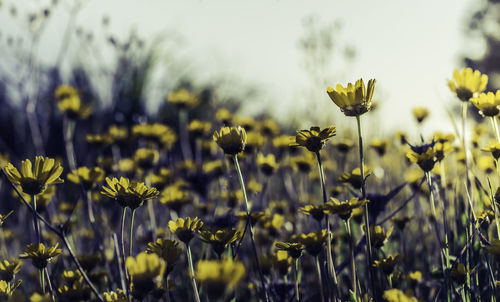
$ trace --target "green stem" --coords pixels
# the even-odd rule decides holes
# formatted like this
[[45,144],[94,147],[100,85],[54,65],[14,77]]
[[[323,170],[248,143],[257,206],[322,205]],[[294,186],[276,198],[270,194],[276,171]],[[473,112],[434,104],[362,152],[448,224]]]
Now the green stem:
[[[327,264],[329,276],[329,279],[332,279],[334,283],[334,301],[338,295],[338,283],[332,256],[332,248],[331,244],[332,238],[332,233],[330,228],[329,217],[328,215],[325,215],[325,219],[327,227],[328,242],[327,243]],[[325,179],[324,172],[319,150],[316,154],[318,163],[318,167],[320,176],[320,180],[322,192],[323,199],[324,205],[327,201],[327,196],[325,183]]]
[[294,260],[294,279],[295,283],[296,301],[298,302],[300,301],[299,290],[298,272],[299,260],[299,258],[295,259]]
[[200,302],[200,298],[199,295],[195,278],[195,275],[193,263],[191,250],[189,244],[186,244],[189,267],[190,272],[189,272],[193,290],[196,301],[196,302]]
[[[465,159],[466,181],[466,188],[467,192],[471,192],[471,184],[469,176],[468,151],[466,140],[466,121],[468,105],[468,102],[462,102],[462,146],[464,151]],[[472,211],[470,206],[465,205],[467,209],[467,221],[466,238],[467,242],[471,237],[472,231],[472,227],[470,222],[471,218],[471,211]],[[466,274],[466,300],[470,302],[470,291],[471,285],[470,274]],[[466,271],[470,273],[470,252],[468,247],[466,250]]]
[[[378,297],[376,290],[374,272],[372,266],[372,248],[371,243],[370,228],[368,208],[368,204],[364,204],[364,221],[366,229],[365,235],[367,244],[366,249],[370,281],[372,289],[372,293],[375,299],[379,298]],[[359,115],[356,116],[357,123],[359,144],[360,171],[361,181],[361,198],[362,200],[366,199],[365,177],[364,166],[364,158],[363,143],[361,123],[361,119]]]
[[323,279],[322,281],[321,267],[320,263],[319,258],[318,256],[315,256],[315,260],[316,268],[318,276],[319,286],[320,284],[320,290],[321,300],[322,302],[326,302],[324,294]]
[[494,128],[497,141],[498,142],[500,142],[500,136],[499,129],[497,123],[496,116],[495,116],[491,118],[493,123],[493,126]]
[[355,296],[357,296],[357,280],[355,262],[355,258],[354,247],[355,249],[354,243],[354,239],[352,235],[351,228],[351,221],[349,218],[345,223],[346,230],[348,234],[349,238],[350,258],[351,265],[352,281],[352,288]]
[[[254,233],[252,224],[248,223],[250,233],[251,241],[254,257],[257,267],[264,296],[266,302],[270,300],[269,299],[266,287],[264,278],[259,262],[257,250],[254,238]],[[243,193],[244,199],[246,205],[247,219],[251,220],[250,219],[251,209],[250,205],[248,201],[245,185],[240,166],[238,160],[237,155],[233,155],[233,160],[237,171],[240,184]]]
[[133,231],[134,221],[136,209],[133,209],[130,223],[129,236],[129,256],[132,256],[133,246]]
[[38,221],[36,213],[37,209],[36,204],[36,195],[32,195],[33,213],[33,221],[36,239],[37,239],[37,243],[40,244],[41,242],[40,226]]
[[45,283],[44,278],[45,280],[44,275],[44,269],[40,269],[39,272],[40,284],[42,291],[43,294],[45,294]]
[[181,150],[185,161],[186,160],[190,160],[193,158],[189,141],[189,134],[187,130],[188,122],[188,113],[186,109],[180,109],[179,114],[179,128],[180,136]]

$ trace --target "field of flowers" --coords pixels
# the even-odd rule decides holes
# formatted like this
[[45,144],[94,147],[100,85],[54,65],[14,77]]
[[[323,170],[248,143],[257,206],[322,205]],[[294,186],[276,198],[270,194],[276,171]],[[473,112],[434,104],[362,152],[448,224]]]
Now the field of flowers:
[[[211,108],[207,120],[193,119],[191,113],[205,101],[196,90],[182,86],[165,94],[176,123],[164,118],[117,122],[101,121],[89,126],[86,120],[98,112],[85,99],[78,87],[63,84],[54,90],[52,103],[61,117],[63,131],[50,136],[50,142],[59,141],[64,148],[62,153],[32,154],[2,153],[0,159],[3,174],[0,180],[3,211],[0,216],[0,301],[376,301],[496,301],[500,294],[500,199],[499,180],[500,137],[497,121],[500,108],[500,92],[485,92],[488,76],[466,67],[451,74],[447,84],[462,108],[462,115],[449,114],[455,133],[436,132],[432,137],[421,136],[420,127],[410,127],[385,138],[369,137],[363,133],[371,125],[362,123],[371,112],[376,83],[374,79],[327,87],[324,96],[345,115],[343,123],[353,125],[353,135],[337,132],[335,125],[314,126],[295,132],[271,119],[238,115],[225,108]],[[419,107],[413,109],[416,126],[425,123],[429,110]],[[37,145],[35,135],[26,139],[26,145]],[[480,120],[471,118],[468,112],[479,112]],[[421,137],[412,142],[408,137]]]

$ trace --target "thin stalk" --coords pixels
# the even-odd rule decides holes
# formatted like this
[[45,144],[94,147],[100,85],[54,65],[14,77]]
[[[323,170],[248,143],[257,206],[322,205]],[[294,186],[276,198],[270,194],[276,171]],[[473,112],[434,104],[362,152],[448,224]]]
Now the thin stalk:
[[45,283],[44,279],[45,281],[44,274],[44,269],[40,269],[39,272],[40,285],[42,290],[42,293],[45,294]]
[[199,295],[195,278],[194,268],[193,263],[191,250],[189,244],[186,244],[187,254],[189,266],[189,272],[193,290],[196,301],[196,302],[200,302],[200,299]]
[[51,294],[52,300],[56,301],[55,300],[55,295],[51,282],[50,277],[48,271],[48,269],[46,268],[44,268],[45,276],[46,276],[47,284],[49,288],[50,296]]
[[318,276],[319,286],[320,284],[320,290],[321,300],[322,302],[326,302],[324,295],[324,291],[323,282],[322,278],[320,261],[318,256],[315,256],[315,260],[316,268]]
[[[334,284],[334,290],[335,300],[338,293],[338,283],[335,271],[335,267],[333,262],[332,253],[331,240],[332,242],[332,233],[330,228],[329,217],[328,215],[325,215],[325,219],[327,227],[328,242],[327,243],[327,263],[329,278],[333,280]],[[325,179],[322,162],[321,157],[319,152],[317,152],[316,155],[318,163],[318,167],[320,176],[320,180],[322,192],[323,199],[324,205],[327,201],[327,196],[325,183]]]
[[[368,204],[364,204],[364,214],[363,216],[366,229],[365,233],[367,245],[366,249],[367,257],[368,264],[367,264],[369,272],[370,282],[372,289],[372,293],[375,298],[377,298],[375,282],[374,272],[372,268],[372,248],[371,243],[370,228],[368,208]],[[356,117],[358,130],[359,148],[360,167],[361,185],[361,200],[366,199],[365,176],[364,167],[364,158],[363,143],[361,123],[361,119],[359,115]]]
[[[269,299],[267,291],[263,274],[259,263],[257,250],[254,238],[254,233],[252,224],[248,223],[253,251],[254,255],[254,259],[256,263],[265,299],[266,302],[270,300]],[[240,184],[243,194],[246,206],[247,218],[249,221],[250,219],[251,208],[248,200],[246,190],[242,173],[239,164],[238,160],[237,155],[233,155],[233,160],[237,171]]]
[[[464,151],[465,157],[466,182],[466,188],[467,192],[471,192],[471,184],[469,176],[468,151],[466,140],[466,120],[467,116],[468,102],[462,102],[462,146]],[[466,205],[467,209],[467,219],[466,238],[467,242],[471,235],[472,231],[471,230],[472,227],[470,222],[471,218],[471,208]],[[466,300],[470,302],[470,288],[471,282],[469,274],[466,274]],[[469,249],[466,249],[466,271],[470,273],[470,254]]]
[[492,116],[494,131],[495,129],[495,133],[497,140],[497,142],[500,142],[500,137],[499,128],[498,128],[496,116],[494,116],[493,118]]
[[86,202],[88,215],[90,223],[93,224],[95,223],[95,216],[93,210],[92,203],[92,199],[91,192],[89,189],[86,193]]
[[125,270],[124,272],[124,267],[123,258],[121,253],[119,249],[117,235],[116,237],[116,233],[113,233],[112,237],[114,245],[114,247],[116,255],[118,255],[117,260],[118,267],[119,271],[121,285],[122,289],[127,295],[129,297],[128,289],[126,285],[127,283],[127,278]]
[[77,165],[76,164],[76,159],[73,144],[73,138],[75,125],[74,121],[70,120],[65,116],[63,120],[64,135],[65,147],[66,155],[70,169],[72,170],[76,170]]
[[183,156],[184,160],[189,160],[193,158],[191,148],[189,142],[189,134],[187,130],[188,114],[187,110],[183,109],[180,109],[179,114],[179,127],[180,137],[181,149]]
[[294,260],[294,279],[295,283],[296,301],[298,302],[300,301],[299,290],[298,272],[299,260],[299,258],[295,259]]
[[38,221],[36,213],[37,213],[36,202],[36,195],[32,195],[33,209],[33,221],[36,239],[37,239],[37,243],[40,244],[41,242],[40,226]]
[[345,223],[346,230],[348,234],[349,238],[350,258],[351,265],[352,283],[352,288],[355,296],[357,296],[357,280],[355,263],[354,246],[354,239],[352,235],[351,228],[351,221],[349,218]]
[[132,256],[133,246],[133,231],[134,221],[136,209],[133,209],[132,212],[130,224],[129,235],[129,256]]
[[121,221],[120,234],[120,241],[121,253],[122,263],[125,274],[125,275],[128,279],[127,274],[128,276],[127,271],[125,263],[125,250],[124,235],[125,221],[126,211],[126,207],[124,207],[122,213]]
[[[153,204],[153,200],[147,200],[146,203],[147,208],[149,217],[150,219],[152,236],[154,241],[156,237],[157,225],[155,214],[154,206]],[[152,185],[151,184],[150,173],[148,173],[145,179],[146,184],[148,187]]]

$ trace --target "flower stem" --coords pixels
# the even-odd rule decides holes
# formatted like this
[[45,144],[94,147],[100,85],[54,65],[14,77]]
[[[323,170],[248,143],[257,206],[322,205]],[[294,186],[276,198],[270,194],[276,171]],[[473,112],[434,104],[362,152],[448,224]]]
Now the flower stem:
[[126,211],[126,207],[124,207],[122,212],[121,223],[120,232],[120,236],[121,254],[124,270],[126,276],[127,274],[125,263],[125,252],[124,235],[125,221]]
[[77,165],[76,164],[76,158],[73,145],[73,137],[75,125],[74,121],[70,120],[65,116],[63,120],[64,135],[65,147],[66,155],[70,169],[75,170]]
[[45,294],[45,283],[44,278],[45,280],[44,275],[44,269],[40,269],[39,272],[40,285],[42,290],[42,293]]
[[247,214],[248,224],[254,256],[255,261],[259,275],[264,296],[266,302],[269,301],[267,291],[263,274],[260,267],[257,250],[254,238],[254,233],[252,224],[250,222],[251,207],[248,201],[247,195],[243,178],[240,166],[238,160],[237,155],[233,155],[233,160],[237,171],[240,184],[243,194],[246,206],[246,210]]
[[318,256],[315,256],[316,269],[317,271],[319,284],[320,286],[320,290],[321,300],[322,302],[326,302],[324,295],[324,290],[322,276],[321,271],[321,267],[320,263],[319,258]]
[[194,268],[193,263],[191,250],[189,244],[186,244],[187,254],[189,266],[189,273],[192,284],[192,286],[194,293],[194,297],[195,295],[196,302],[200,302],[200,299],[199,295],[195,278]]
[[[465,159],[466,186],[467,192],[471,192],[471,184],[469,174],[468,154],[468,150],[466,142],[466,121],[468,106],[468,102],[462,102],[462,146],[464,151]],[[467,218],[466,237],[467,243],[470,237],[471,239],[472,231],[472,226],[470,222],[472,217],[471,211],[472,211],[471,207],[466,205],[467,211]],[[466,274],[466,300],[470,302],[470,291],[471,285],[470,274]],[[466,249],[466,272],[470,272],[470,253],[469,249]]]
[[295,283],[296,301],[298,302],[300,301],[299,290],[298,272],[299,260],[299,258],[295,258],[297,259],[294,259],[294,279]]
[[[374,272],[372,266],[372,248],[371,243],[370,228],[368,208],[368,204],[364,204],[364,214],[363,216],[366,229],[365,235],[367,244],[366,247],[367,258],[368,264],[367,264],[369,272],[370,281],[372,289],[372,294],[376,300],[378,296],[376,290]],[[357,123],[359,144],[360,171],[361,181],[361,198],[362,200],[366,199],[365,177],[364,166],[364,158],[363,143],[361,123],[361,119],[359,115],[356,116]]]
[[[332,249],[331,245],[332,237],[329,220],[329,216],[325,214],[325,219],[327,227],[328,242],[327,243],[327,263],[329,275],[330,279],[332,279],[334,283],[334,295],[337,296],[338,294],[338,284],[336,275],[335,268],[332,257]],[[317,152],[316,155],[318,163],[318,167],[320,176],[321,187],[322,191],[323,201],[325,204],[327,201],[327,197],[325,184],[325,180],[322,162],[321,157],[319,152]]]
[[345,223],[346,230],[348,234],[349,238],[350,258],[351,265],[352,283],[352,288],[355,296],[357,296],[357,280],[355,262],[355,258],[354,247],[355,249],[354,239],[352,235],[351,228],[351,221],[349,218]]
[[179,114],[179,127],[180,137],[181,149],[183,156],[184,160],[190,160],[193,158],[191,149],[189,141],[189,134],[187,130],[188,114],[187,110],[183,109],[180,109]]
[[130,224],[129,235],[129,256],[132,256],[133,246],[133,231],[134,221],[136,209],[133,209],[132,212]]
[[37,241],[38,244],[42,243],[41,242],[40,225],[38,221],[36,213],[37,209],[36,204],[36,195],[32,195],[33,211],[33,221],[35,234]]

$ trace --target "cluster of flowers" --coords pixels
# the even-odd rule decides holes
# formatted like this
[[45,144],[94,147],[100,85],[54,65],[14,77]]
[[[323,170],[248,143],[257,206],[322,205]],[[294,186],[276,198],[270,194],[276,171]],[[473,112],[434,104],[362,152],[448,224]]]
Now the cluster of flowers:
[[[112,125],[101,134],[87,134],[87,143],[96,152],[87,156],[88,166],[78,165],[72,138],[80,120],[88,118],[93,110],[81,100],[78,90],[70,86],[60,86],[55,93],[58,108],[65,117],[65,159],[71,170],[64,175],[63,160],[40,156],[13,164],[2,154],[0,165],[13,193],[11,200],[19,199],[22,203],[8,203],[16,210],[0,216],[0,301],[201,301],[207,299],[211,301],[374,301],[463,300],[494,299],[498,296],[500,247],[499,211],[500,191],[491,189],[500,178],[497,174],[500,145],[496,116],[500,113],[500,93],[484,92],[488,77],[468,68],[455,72],[448,86],[463,103],[462,131],[455,134],[436,133],[429,140],[411,144],[407,133],[397,132],[394,140],[375,138],[364,148],[362,116],[372,110],[375,80],[327,88],[327,94],[346,116],[356,118],[358,151],[353,153],[355,144],[348,134],[338,140],[336,127],[310,127],[291,136],[271,119],[257,120],[235,116],[225,109],[218,110],[214,121],[189,120],[189,111],[200,103],[199,97],[185,88],[171,93],[166,98],[179,112],[179,131],[159,122],[130,125]],[[483,145],[491,132],[481,123],[475,124],[471,140],[466,139],[466,125],[469,102],[490,122],[497,141]],[[15,238],[8,222],[17,219],[24,222],[22,237]],[[421,126],[430,114],[427,109],[418,107],[413,110],[416,123]],[[38,273],[32,277],[21,259],[29,259]],[[457,146],[455,136],[462,138]]]

